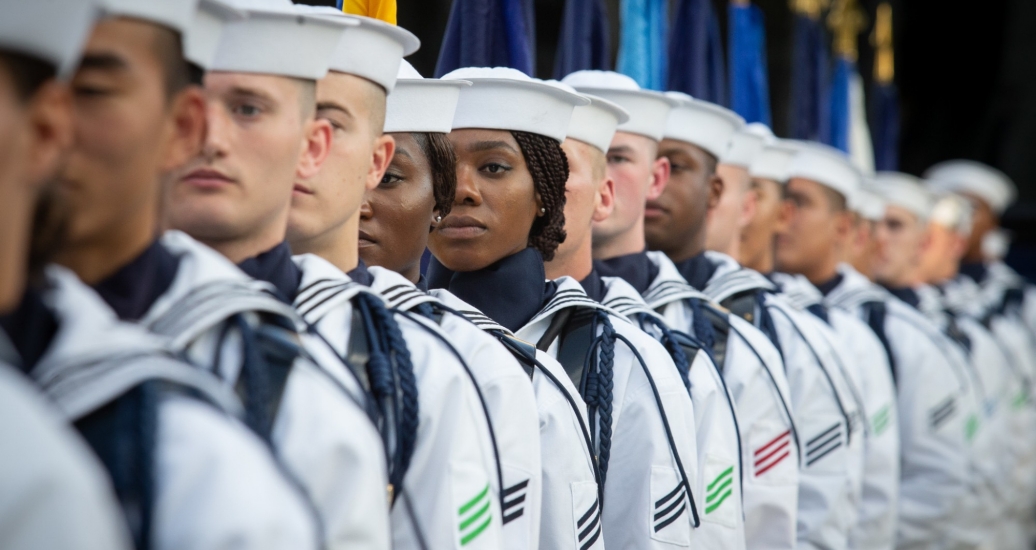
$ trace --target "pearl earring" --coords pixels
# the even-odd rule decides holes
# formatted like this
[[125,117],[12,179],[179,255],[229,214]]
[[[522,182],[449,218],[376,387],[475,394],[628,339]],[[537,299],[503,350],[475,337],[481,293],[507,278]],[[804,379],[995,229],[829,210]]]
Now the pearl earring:
[[540,212],[541,214],[545,214],[546,212],[546,211],[545,207],[541,207]]
[[442,217],[441,215],[437,215],[435,219],[436,223],[438,223],[442,221]]

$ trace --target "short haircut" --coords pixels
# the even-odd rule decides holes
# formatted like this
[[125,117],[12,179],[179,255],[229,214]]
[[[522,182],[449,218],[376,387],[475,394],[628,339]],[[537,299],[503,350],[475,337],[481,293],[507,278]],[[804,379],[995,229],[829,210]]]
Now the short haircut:
[[30,55],[5,50],[0,52],[0,70],[9,74],[18,98],[23,102],[27,102],[39,89],[43,84],[56,75],[56,67],[52,64]]
[[716,173],[716,169],[718,164],[718,158],[714,155],[702,149],[702,150],[705,161],[703,168],[704,168],[704,172],[707,177],[710,177]]
[[384,130],[386,115],[387,92],[383,87],[371,81],[365,79],[365,83],[368,90],[367,105],[368,113],[370,117],[370,124],[375,137],[381,135]]
[[292,79],[298,84],[299,90],[300,109],[303,121],[315,117],[317,104],[316,97],[316,81],[312,80],[297,78]]
[[594,184],[599,184],[606,177],[607,171],[607,154],[594,146],[585,143],[583,147],[587,152],[588,159],[591,167],[591,175]]
[[184,57],[180,33],[168,28],[155,25],[154,30],[153,51],[160,63],[164,74],[165,86],[166,99],[171,99],[192,83],[191,73],[187,62]]
[[438,214],[444,218],[449,214],[455,198],[457,182],[456,171],[456,156],[452,146],[445,133],[424,133],[416,132],[411,135],[423,152],[429,163],[432,179],[435,208]]
[[835,212],[841,212],[846,210],[848,205],[846,198],[842,193],[831,188],[825,185],[821,185],[828,202],[830,209]]

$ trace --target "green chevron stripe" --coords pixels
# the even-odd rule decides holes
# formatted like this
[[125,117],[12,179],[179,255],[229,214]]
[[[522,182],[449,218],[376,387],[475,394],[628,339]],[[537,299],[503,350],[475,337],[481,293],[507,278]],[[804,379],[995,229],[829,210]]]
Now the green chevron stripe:
[[732,490],[728,489],[714,504],[710,505],[706,508],[706,514],[709,514],[716,510],[732,493]]
[[966,438],[970,443],[974,438],[979,429],[980,423],[978,416],[973,414],[968,417],[966,422],[965,431]]
[[[489,484],[487,483],[486,487],[477,495],[468,501],[458,509],[458,515],[461,520],[459,524],[459,530],[462,536],[461,541],[461,545],[463,546],[469,543],[479,536],[490,524],[492,520],[492,516],[489,512],[492,500],[488,498],[489,492]],[[473,528],[472,528],[477,522],[482,522]],[[472,529],[465,534],[470,527]]]
[[490,506],[490,502],[486,502],[485,505],[472,515],[470,516],[460,524],[459,528],[462,532],[464,530],[488,512]]
[[879,435],[889,426],[891,407],[887,405],[875,414],[872,419],[872,429],[875,435]]
[[723,479],[733,473],[733,466],[730,467],[717,476],[709,485],[707,488],[707,492],[712,492],[713,488]]
[[479,503],[482,499],[488,495],[489,485],[487,484],[485,488],[481,492],[459,508],[458,515],[462,515]]
[[480,525],[473,531],[461,539],[461,545],[464,546],[466,545],[476,538],[490,525],[492,517],[490,516],[486,518],[484,522]]
[[732,478],[728,478],[725,483],[719,486],[719,488],[715,491],[708,494],[706,500],[707,503],[711,502],[721,493],[732,485]]

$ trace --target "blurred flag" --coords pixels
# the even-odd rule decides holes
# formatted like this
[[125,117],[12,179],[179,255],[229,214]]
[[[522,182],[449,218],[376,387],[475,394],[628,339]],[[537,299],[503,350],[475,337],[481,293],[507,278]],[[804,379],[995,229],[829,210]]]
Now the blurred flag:
[[863,83],[857,69],[858,48],[857,41],[860,33],[866,24],[866,17],[857,5],[856,0],[836,0],[828,17],[828,23],[834,33],[833,46],[836,58],[830,93],[830,140],[830,144],[846,152],[855,166],[867,173],[874,173],[874,155],[867,121]]
[[378,19],[394,25],[397,24],[397,7],[396,0],[338,0],[338,7],[344,12],[349,14],[365,16]]
[[454,0],[443,40],[435,73],[436,78],[460,67],[487,67],[504,66],[517,69],[534,77],[534,62],[531,32],[531,4],[521,0]]
[[898,91],[894,82],[894,56],[892,26],[892,8],[888,2],[882,2],[877,9],[874,30],[870,40],[876,51],[874,66],[874,79],[871,91],[872,95],[870,100],[872,119],[871,127],[873,132],[875,165],[877,170],[886,171],[898,170],[899,161],[900,117]]
[[665,90],[666,78],[666,39],[668,0],[620,0],[621,21],[620,42],[617,63],[617,71],[635,79],[642,88],[657,90]]
[[807,0],[793,0],[792,7],[794,13],[791,103],[789,124],[790,138],[830,143],[830,125],[829,84],[830,80],[829,61],[826,32],[820,19],[820,2]]
[[760,122],[772,127],[769,99],[769,90],[764,16],[760,8],[745,1],[731,2],[728,9],[729,48],[730,108],[746,119],[747,122]]
[[609,29],[606,9],[602,0],[567,0],[564,9],[556,57],[554,75],[559,80],[572,72],[589,69],[610,70],[611,66],[610,59]]
[[712,7],[711,0],[680,0],[669,42],[668,89],[683,92],[697,98],[722,105],[727,105],[726,82],[724,67],[722,39],[717,15]]

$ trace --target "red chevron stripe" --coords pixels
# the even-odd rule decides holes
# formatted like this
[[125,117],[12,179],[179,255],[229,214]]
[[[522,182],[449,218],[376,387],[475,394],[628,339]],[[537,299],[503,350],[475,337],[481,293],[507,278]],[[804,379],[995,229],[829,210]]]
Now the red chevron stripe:
[[756,477],[758,477],[762,475],[775,466],[781,462],[790,455],[790,451],[786,451],[775,460],[770,463],[760,470],[757,470]]
[[753,453],[757,456],[765,451],[770,447],[776,444],[782,439],[790,436],[790,429],[784,432],[776,437],[772,440],[761,447]]

